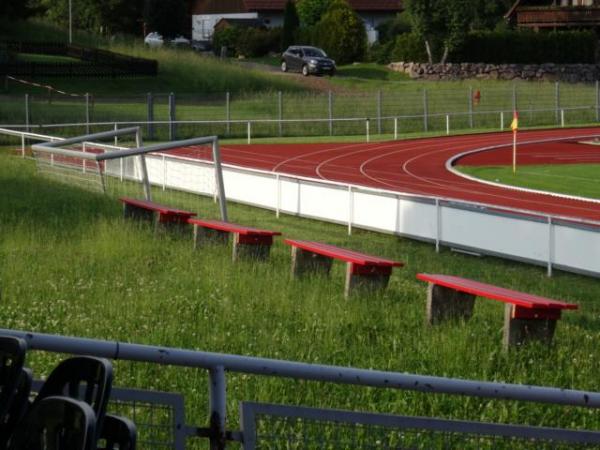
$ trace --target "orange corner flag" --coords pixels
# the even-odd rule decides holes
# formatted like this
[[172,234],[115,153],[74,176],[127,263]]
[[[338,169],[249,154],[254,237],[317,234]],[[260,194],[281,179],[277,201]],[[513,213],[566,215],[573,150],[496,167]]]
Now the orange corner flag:
[[510,126],[513,132],[516,132],[518,129],[518,112],[515,110],[513,114],[513,118],[512,122]]

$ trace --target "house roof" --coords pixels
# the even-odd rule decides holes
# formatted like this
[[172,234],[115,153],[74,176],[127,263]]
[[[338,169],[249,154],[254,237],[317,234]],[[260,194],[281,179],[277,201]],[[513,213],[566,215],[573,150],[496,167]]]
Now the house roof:
[[504,17],[507,19],[511,17],[514,13],[517,7],[520,5],[521,1],[522,0],[516,0],[515,2],[510,9],[505,15]]
[[[197,15],[204,14],[241,13],[259,11],[278,11],[283,12],[285,8],[286,0],[195,0],[192,7],[192,13]],[[348,0],[351,7],[357,11],[369,11],[398,12],[403,10],[402,0]]]
[[215,26],[215,29],[227,25],[236,26],[244,28],[258,28],[265,27],[264,21],[260,19],[245,19],[227,18],[223,18],[218,21]]

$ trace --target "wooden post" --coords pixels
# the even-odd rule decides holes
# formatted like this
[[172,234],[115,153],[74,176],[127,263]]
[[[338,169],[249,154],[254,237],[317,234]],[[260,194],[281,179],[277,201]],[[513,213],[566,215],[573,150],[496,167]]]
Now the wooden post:
[[428,325],[436,325],[447,321],[468,320],[471,318],[474,310],[475,296],[467,293],[461,292],[432,283],[429,283],[428,287],[426,319]]

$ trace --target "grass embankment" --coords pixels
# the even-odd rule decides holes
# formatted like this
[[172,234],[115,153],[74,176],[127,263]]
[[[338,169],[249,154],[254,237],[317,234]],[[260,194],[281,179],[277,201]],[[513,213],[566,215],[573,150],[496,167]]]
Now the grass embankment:
[[[276,219],[274,213],[230,204],[230,221],[284,231],[285,236],[318,240],[404,261],[407,267],[395,270],[386,293],[344,300],[342,292],[344,265],[335,263],[331,279],[317,278],[291,282],[289,248],[277,240],[269,263],[230,262],[230,248],[210,247],[194,252],[190,236],[156,238],[151,229],[122,219],[118,200],[57,184],[35,175],[33,162],[1,155],[0,162],[0,280],[3,306],[0,312],[2,327],[33,331],[348,366],[462,378],[536,384],[599,391],[598,366],[600,330],[600,284],[594,279],[559,272],[547,279],[544,269],[495,259],[470,257],[445,250],[436,255],[432,245],[358,230],[350,238],[343,227],[286,216]],[[397,413],[599,429],[599,415],[586,410],[342,386],[263,377],[228,374],[228,404],[230,427],[237,427],[237,401],[251,400]],[[426,285],[415,280],[416,272],[459,274],[495,284],[578,303],[582,309],[564,314],[551,348],[533,345],[508,353],[501,352],[502,303],[479,299],[471,322],[430,328],[424,325]],[[206,420],[207,378],[202,371],[120,362],[116,364],[116,384],[181,392],[186,395],[189,422],[202,423]],[[35,352],[27,358],[37,375],[47,374],[58,356]],[[218,217],[216,205],[209,199],[193,205],[202,217]],[[157,192],[157,200],[169,201],[169,197]]]
[[516,174],[512,173],[512,168],[495,166],[488,167],[457,166],[461,172],[486,180],[521,187],[598,199],[600,198],[600,164],[564,164],[562,165],[544,165],[536,166],[530,165],[519,167]]
[[[145,46],[140,38],[123,37],[112,41],[96,35],[79,31],[74,36],[74,43],[88,46],[97,47],[132,56],[158,60],[159,66],[159,73],[157,77],[139,77],[112,79],[76,78],[46,78],[45,82],[58,89],[81,94],[87,92],[97,95],[124,94],[128,95],[143,94],[150,92],[160,93],[177,92],[189,93],[238,92],[255,92],[276,90],[289,91],[303,90],[301,86],[292,80],[258,71],[245,69],[234,64],[203,56],[190,50],[180,50],[172,48],[151,49]],[[0,39],[51,42],[68,42],[68,37],[64,29],[40,21],[14,22],[0,21]],[[13,94],[23,93],[46,94],[44,90],[39,90],[17,83],[10,83],[8,93]]]

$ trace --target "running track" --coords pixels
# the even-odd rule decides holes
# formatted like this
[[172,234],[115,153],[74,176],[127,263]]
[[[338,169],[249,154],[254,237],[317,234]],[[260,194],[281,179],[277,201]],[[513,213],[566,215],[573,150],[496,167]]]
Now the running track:
[[[221,147],[223,162],[230,164],[311,178],[341,182],[405,193],[411,193],[520,209],[576,219],[600,221],[600,202],[570,199],[544,194],[530,193],[488,185],[457,176],[446,168],[447,161],[459,154],[486,147],[512,144],[512,136],[510,132],[374,143],[305,144],[229,145]],[[583,129],[567,129],[519,132],[519,142],[525,142],[570,138],[565,142],[553,142],[519,146],[519,164],[586,163],[594,162],[600,164],[600,146],[580,144],[578,138],[600,135],[600,127]],[[466,157],[460,164],[511,164],[511,148],[507,147]]]

